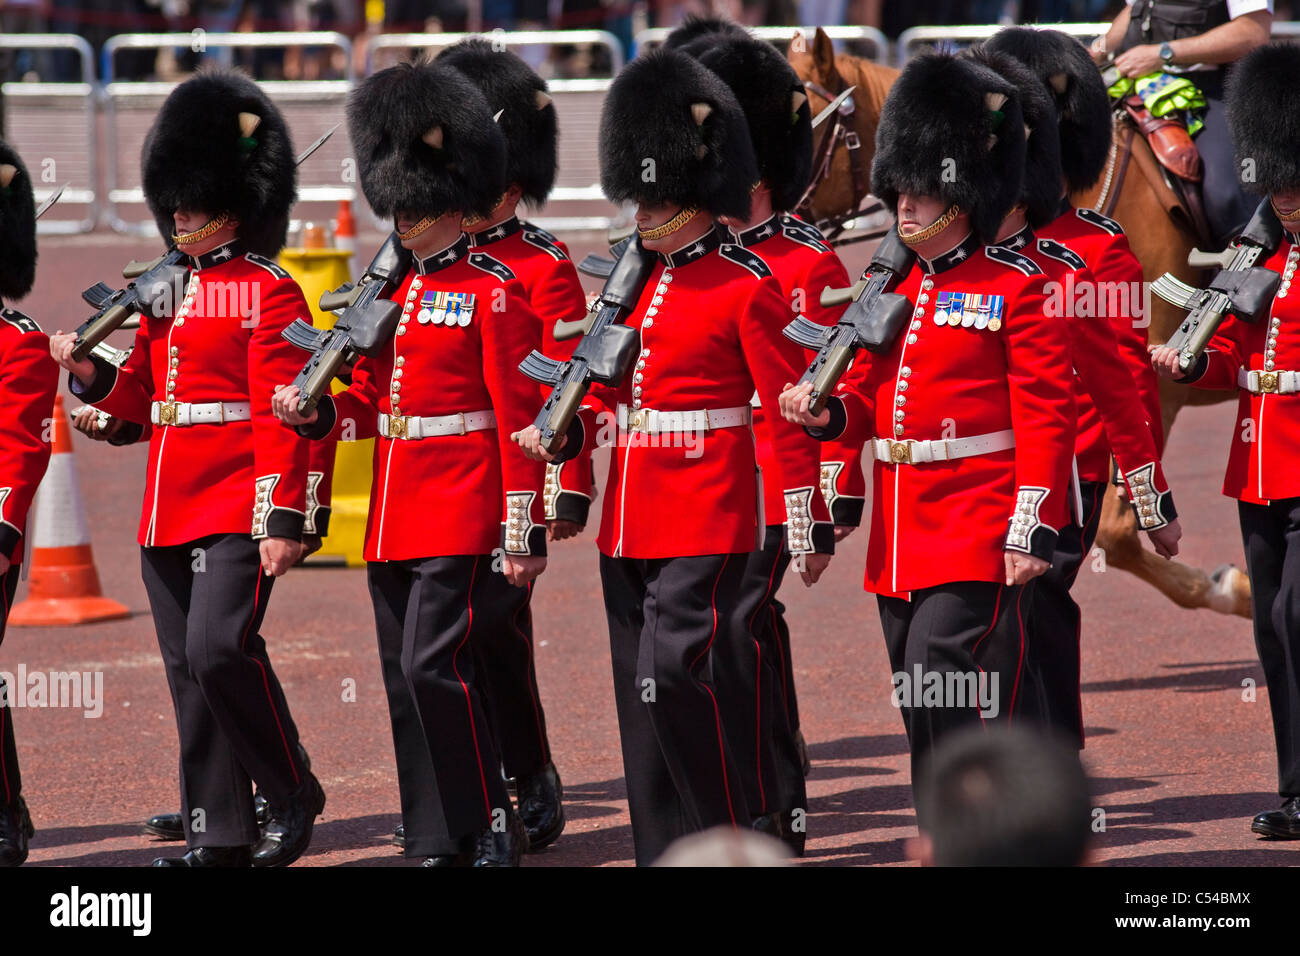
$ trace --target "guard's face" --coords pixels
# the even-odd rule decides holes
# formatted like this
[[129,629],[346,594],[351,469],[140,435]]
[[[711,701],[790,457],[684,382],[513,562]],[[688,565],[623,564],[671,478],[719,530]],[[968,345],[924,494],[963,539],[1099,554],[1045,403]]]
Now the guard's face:
[[1275,210],[1282,216],[1288,216],[1300,209],[1300,187],[1283,192],[1273,193],[1272,199]]
[[924,196],[905,193],[899,195],[898,208],[898,221],[899,231],[905,234],[925,228],[935,222],[946,211],[946,206],[942,199],[932,196]]
[[181,234],[191,233],[200,229],[210,221],[212,216],[206,212],[178,209],[172,214],[176,233]]

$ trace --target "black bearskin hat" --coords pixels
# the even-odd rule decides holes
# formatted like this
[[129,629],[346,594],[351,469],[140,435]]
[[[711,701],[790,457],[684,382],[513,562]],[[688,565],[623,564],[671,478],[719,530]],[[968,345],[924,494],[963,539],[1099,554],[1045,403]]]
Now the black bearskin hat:
[[1022,112],[1027,128],[1024,174],[1020,199],[1025,203],[1028,222],[1035,228],[1045,225],[1058,216],[1065,187],[1063,182],[1056,110],[1046,88],[1032,72],[1019,61],[981,46],[970,48],[966,54],[1013,84],[1020,95]]
[[422,215],[437,215],[450,210],[487,216],[496,205],[506,187],[506,142],[483,93],[463,74],[444,62],[419,64],[402,63],[369,76],[353,92],[347,106],[348,127],[365,195],[376,215],[390,219],[403,210]]
[[992,243],[1005,216],[1019,199],[1025,160],[1025,126],[1018,91],[1010,82],[969,58],[929,52],[911,60],[891,88],[881,112],[871,174],[872,192],[896,212],[900,193],[937,196],[948,205],[957,204],[971,216],[972,226],[981,242]]
[[1243,188],[1262,195],[1288,191],[1300,187],[1300,105],[1293,88],[1300,71],[1300,45],[1292,43],[1270,43],[1251,52],[1235,66],[1229,77],[1226,96],[1227,113]]
[[461,71],[483,92],[494,115],[500,111],[498,122],[507,143],[507,184],[519,184],[525,199],[537,206],[543,205],[554,183],[557,166],[557,115],[544,80],[513,52],[495,50],[491,42],[480,38],[469,38],[445,49],[436,59]]
[[711,214],[747,219],[751,210],[750,190],[759,177],[745,116],[728,86],[707,68],[680,51],[659,48],[631,61],[614,81],[606,97],[600,127],[602,189],[613,203],[638,202],[696,207]]
[[812,139],[811,110],[800,79],[788,62],[769,43],[744,35],[716,37],[710,44],[690,47],[685,50],[720,77],[733,91],[745,114],[761,177],[771,189],[773,209],[787,212],[797,204],[812,175]]
[[1100,73],[1087,50],[1078,40],[1059,31],[1012,27],[999,31],[982,45],[987,49],[1012,56],[1026,66],[1048,87],[1054,100],[1059,121],[1061,162],[1070,193],[1086,190],[1095,184],[1106,165],[1112,139],[1110,99]]
[[232,70],[218,69],[201,72],[177,86],[165,100],[142,149],[142,184],[145,198],[163,237],[169,240],[175,229],[172,214],[178,209],[203,212],[213,216],[227,212],[239,220],[238,234],[249,251],[274,257],[284,245],[290,210],[296,198],[296,164],[290,134],[279,110],[250,78]]
[[0,139],[0,169],[9,180],[8,185],[0,185],[0,298],[14,300],[22,298],[29,292],[34,282],[37,254],[35,206],[32,183],[22,160],[10,145]]
[[698,54],[703,48],[703,44],[697,44],[696,41],[709,41],[729,37],[750,37],[746,29],[732,20],[720,17],[703,17],[692,14],[687,16],[683,23],[671,31],[664,40],[663,46],[668,49],[681,49],[689,45],[696,45],[689,53],[693,55]]

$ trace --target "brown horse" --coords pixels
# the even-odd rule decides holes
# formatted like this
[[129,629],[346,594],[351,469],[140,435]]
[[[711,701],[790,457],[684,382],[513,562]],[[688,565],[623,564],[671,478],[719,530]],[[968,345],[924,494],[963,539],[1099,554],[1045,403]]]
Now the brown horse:
[[[1070,197],[1077,207],[1112,208],[1112,216],[1124,226],[1147,283],[1168,271],[1193,284],[1202,279],[1186,262],[1195,240],[1168,214],[1174,202],[1156,170],[1155,160],[1142,138],[1131,135],[1131,126],[1117,124],[1111,160],[1106,173],[1093,189]],[[1211,574],[1176,561],[1161,558],[1142,546],[1133,512],[1115,487],[1105,502],[1096,544],[1104,550],[1108,565],[1136,574],[1181,606],[1251,616],[1249,581],[1238,569],[1225,565]],[[830,38],[819,28],[810,46],[797,36],[786,56],[808,89],[814,113],[826,105],[825,92],[834,95],[855,84],[852,118],[861,144],[859,160],[869,171],[881,106],[899,71],[847,54],[835,54]],[[854,210],[854,185],[848,149],[840,148],[832,153],[828,171],[812,192],[809,212],[815,221],[833,220]],[[1186,404],[1206,404],[1224,400],[1224,394],[1196,390],[1160,380],[1164,432],[1167,436],[1178,410]],[[1186,314],[1150,295],[1148,340],[1165,342]]]

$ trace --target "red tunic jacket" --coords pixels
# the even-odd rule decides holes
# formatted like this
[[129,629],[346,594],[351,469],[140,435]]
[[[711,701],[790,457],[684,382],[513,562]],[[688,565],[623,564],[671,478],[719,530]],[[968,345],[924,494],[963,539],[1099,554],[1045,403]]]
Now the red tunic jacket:
[[[557,341],[553,335],[556,320],[579,321],[586,315],[586,297],[576,269],[563,242],[551,234],[530,223],[511,218],[487,231],[470,236],[471,246],[486,252],[506,265],[522,283],[526,297],[541,323],[542,352],[562,362],[570,357],[580,339]],[[586,452],[567,462],[547,465],[543,501],[546,520],[568,520],[580,525],[586,525],[593,491],[590,453]],[[543,400],[550,395],[551,386],[543,386]]]
[[[760,258],[742,247],[724,244],[716,231],[685,248],[659,257],[628,324],[639,330],[641,348],[635,369],[618,389],[598,388],[589,393],[592,403],[563,451],[614,436],[616,406],[625,405],[631,418],[644,409],[678,412],[748,407],[756,389],[766,405],[775,409],[780,391],[802,371],[803,351],[780,333],[791,316],[779,284]],[[597,544],[602,552],[614,557],[651,558],[749,552],[759,546],[764,519],[752,428],[742,426],[653,435],[618,427]],[[797,427],[778,419],[772,423],[781,480],[792,552],[833,552],[833,532],[818,486],[818,454]]]
[[[1177,514],[1158,456],[1153,435],[1131,374],[1119,354],[1119,348],[1111,323],[1079,301],[1074,291],[1099,287],[1082,258],[1060,242],[1036,236],[1028,226],[1001,244],[1032,259],[1048,277],[1047,315],[1065,321],[1072,354],[1076,400],[1081,394],[1091,400],[1089,406],[1077,408],[1081,420],[1086,412],[1100,416],[1109,449],[1113,452],[1141,527],[1147,531],[1166,526]],[[1109,468],[1104,475],[1086,474],[1082,463],[1078,464],[1081,479],[1105,482],[1109,477]],[[1076,437],[1076,455],[1080,447]]]
[[47,467],[51,453],[49,424],[53,409],[59,371],[50,355],[48,338],[30,318],[16,311],[0,307],[0,550],[14,565],[22,560],[22,540],[31,503]]
[[[404,305],[397,333],[378,357],[358,360],[349,389],[320,401],[318,422],[301,430],[310,437],[331,436],[346,440],[376,437],[373,480],[364,554],[366,561],[402,560],[448,555],[489,554],[503,544],[510,554],[546,554],[541,496],[542,463],[528,460],[508,437],[530,423],[538,405],[536,386],[518,371],[518,363],[540,343],[539,323],[512,272],[492,256],[471,250],[468,237],[463,234],[452,246],[416,263],[392,298]],[[378,430],[378,415],[432,417],[491,410],[497,427],[415,440],[383,437]],[[465,294],[458,321],[442,321],[446,293]]]
[[[821,291],[827,287],[844,288],[851,283],[841,261],[816,228],[790,215],[779,214],[736,235],[736,241],[759,255],[781,284],[790,319],[801,314],[822,325],[834,325],[847,306],[823,307],[820,303]],[[753,411],[758,460],[763,476],[765,521],[769,524],[779,524],[785,521],[785,505],[780,480],[780,464],[775,453],[770,419],[760,405]],[[822,461],[822,486],[825,493],[828,462]],[[827,501],[833,519],[835,515],[834,503]],[[826,447],[813,452],[825,458]]]
[[241,253],[237,239],[196,259],[174,317],[143,316],[130,357],[120,369],[93,355],[98,375],[88,386],[71,377],[72,393],[112,415],[136,423],[150,423],[152,402],[173,401],[178,403],[251,402],[252,420],[158,427],[151,432],[139,541],[144,546],[176,545],[221,532],[300,539],[303,531],[308,443],[279,424],[269,405],[274,386],[291,380],[302,365],[303,353],[281,337],[281,331],[296,318],[310,317],[299,285],[279,266],[263,257]]
[[[1005,582],[1004,550],[1019,550],[1050,561],[1058,531],[1068,519],[1067,493],[1074,419],[1068,346],[1062,322],[1044,322],[1044,275],[1030,260],[1006,250],[983,248],[970,236],[963,244],[931,263],[917,264],[897,290],[915,303],[913,321],[888,353],[867,358],[860,373],[838,390],[829,427],[816,434],[857,440],[875,436],[899,441],[962,438],[1013,430],[1015,448],[951,460],[909,464],[876,461],[873,476],[873,508],[865,581],[867,590],[892,595],[957,581]],[[981,319],[986,325],[935,323],[938,306],[953,293],[1004,297]]]
[[[1151,366],[1147,346],[1146,327],[1150,320],[1149,314],[1139,314],[1144,302],[1144,284],[1141,266],[1132,251],[1120,225],[1093,210],[1068,208],[1061,216],[1037,231],[1038,237],[1058,241],[1083,259],[1097,284],[1093,315],[1109,319],[1121,356],[1134,382],[1158,457],[1162,455],[1164,438],[1157,378]],[[1081,479],[1109,481],[1111,448],[1108,434],[1094,400],[1080,381],[1074,385],[1078,409],[1076,448],[1077,465]],[[1087,306],[1087,289],[1078,289],[1074,297],[1075,312]]]
[[[1221,326],[1189,379],[1200,388],[1229,390],[1238,388],[1239,371],[1265,373],[1255,377],[1263,379],[1270,373],[1300,370],[1300,300],[1292,286],[1300,259],[1300,235],[1287,233],[1278,250],[1261,265],[1280,273],[1283,279],[1266,318],[1250,324],[1231,315]],[[1256,394],[1241,388],[1238,408],[1222,493],[1249,503],[1261,504],[1300,496],[1300,470],[1296,466],[1296,454],[1300,444],[1300,393],[1283,394],[1273,391]]]

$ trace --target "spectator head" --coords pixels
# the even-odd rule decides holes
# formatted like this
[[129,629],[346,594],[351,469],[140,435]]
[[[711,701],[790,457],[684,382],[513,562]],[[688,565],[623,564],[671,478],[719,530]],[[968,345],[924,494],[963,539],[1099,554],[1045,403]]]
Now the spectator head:
[[923,863],[940,866],[1078,866],[1085,862],[1090,829],[1091,810],[1086,777],[1075,747],[1041,729],[995,725],[956,732],[938,744],[923,769],[916,790],[918,819],[921,833],[919,852]]

